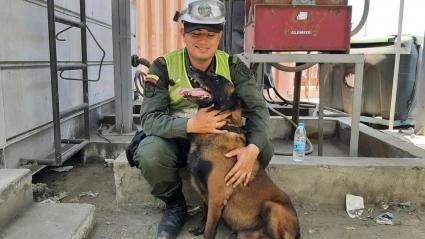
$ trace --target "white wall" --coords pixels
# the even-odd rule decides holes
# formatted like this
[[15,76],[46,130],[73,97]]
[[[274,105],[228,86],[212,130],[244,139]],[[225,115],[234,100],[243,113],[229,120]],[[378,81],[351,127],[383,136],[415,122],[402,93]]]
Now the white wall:
[[[0,149],[4,148],[6,143],[5,130],[4,112],[3,101],[3,97],[2,93],[3,91],[1,89],[3,88],[2,85],[1,76],[0,74]],[[1,161],[0,163],[0,169],[1,167]],[[0,154],[0,158],[2,157]],[[2,151],[0,150],[0,151],[1,153]]]
[[[51,89],[50,85],[49,50],[46,0],[0,0],[0,121],[0,148],[15,142],[14,138],[32,131],[36,128],[46,124],[52,121]],[[87,23],[106,53],[105,61],[101,73],[101,81],[94,83],[89,83],[89,99],[90,105],[101,103],[109,100],[114,97],[114,88],[112,44],[112,23],[111,0],[86,0],[86,9]],[[63,42],[57,41],[57,50],[58,60],[67,63],[81,61],[80,29],[72,28],[60,36],[67,40]],[[67,81],[59,79],[60,112],[82,103],[82,83],[78,81]],[[89,79],[96,79],[102,54],[89,33],[87,34],[89,68]],[[56,15],[78,21],[79,17],[79,0],[55,0],[56,6]],[[65,76],[81,77],[81,73],[77,71],[66,72]],[[51,150],[53,142],[44,142],[45,151]],[[56,32],[66,28],[63,24],[56,23]],[[135,23],[134,4],[132,6],[132,23]],[[133,36],[136,29],[132,26]],[[7,151],[6,155],[13,155]],[[135,42],[134,36],[131,43]],[[71,130],[76,130],[74,125]],[[62,134],[66,134],[66,129]]]
[[[2,26],[0,33],[0,63],[6,128],[6,139],[46,123],[52,119],[49,60],[47,17],[47,9],[44,1],[38,0],[1,0],[0,19]],[[95,104],[113,97],[112,37],[111,30],[111,1],[87,0],[86,7],[89,26],[106,52],[106,64],[102,70],[102,80],[97,83],[90,83],[89,99],[91,104]],[[58,60],[68,62],[81,60],[80,36],[79,29],[72,29],[62,35],[67,41],[57,43]],[[68,81],[60,80],[59,85],[60,107],[61,111],[82,103],[82,83],[77,81]],[[97,75],[98,63],[102,54],[88,33],[88,60],[97,65],[89,67],[89,78],[95,79]],[[57,15],[77,20],[79,9],[79,1],[73,1],[57,0],[56,4],[60,6]],[[69,76],[80,77],[80,73],[77,71],[64,74]],[[64,29],[63,25],[57,23],[57,31]],[[18,67],[24,63],[27,67]]]
[[[370,0],[370,7],[368,19],[365,26],[357,36],[392,35],[397,34],[399,9],[400,0]],[[420,36],[424,35],[425,23],[424,16],[425,4],[425,0],[404,0],[403,34],[408,34]],[[353,16],[352,20],[354,28],[360,20],[363,10],[364,0],[349,0],[349,4],[353,6]]]

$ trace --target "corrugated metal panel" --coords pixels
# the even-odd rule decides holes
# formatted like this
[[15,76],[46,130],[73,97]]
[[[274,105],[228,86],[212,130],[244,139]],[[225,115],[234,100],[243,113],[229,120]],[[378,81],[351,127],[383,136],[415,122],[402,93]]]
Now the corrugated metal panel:
[[[315,66],[303,71],[301,85],[301,93],[300,95],[301,99],[319,98],[318,79],[318,65]],[[277,70],[272,67],[273,76],[275,80],[275,86],[279,93],[285,98],[289,100],[293,100],[294,88],[293,90],[294,84],[294,73],[285,72]],[[294,66],[295,64],[284,64],[290,66]]]
[[175,0],[171,1],[167,0],[136,0],[137,18],[137,34],[138,38],[137,47],[137,54],[141,57],[145,58],[151,61],[167,52],[183,47],[183,40],[179,33],[180,23],[176,23],[172,19],[176,10],[182,10],[184,4],[184,0]]

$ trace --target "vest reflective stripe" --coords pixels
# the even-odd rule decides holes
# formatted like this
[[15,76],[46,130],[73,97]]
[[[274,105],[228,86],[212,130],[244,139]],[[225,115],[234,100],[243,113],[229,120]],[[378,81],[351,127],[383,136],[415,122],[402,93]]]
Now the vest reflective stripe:
[[[166,54],[164,57],[166,61],[169,79],[174,81],[175,83],[173,86],[169,84],[168,88],[170,99],[170,106],[171,114],[177,114],[185,108],[197,108],[197,105],[185,99],[178,93],[179,89],[184,88],[193,88],[189,80],[186,72],[185,63],[185,53],[184,49],[180,49]],[[229,55],[222,51],[217,51],[215,55],[216,63],[216,74],[221,75],[227,79],[227,80],[231,81],[230,72],[228,61]]]

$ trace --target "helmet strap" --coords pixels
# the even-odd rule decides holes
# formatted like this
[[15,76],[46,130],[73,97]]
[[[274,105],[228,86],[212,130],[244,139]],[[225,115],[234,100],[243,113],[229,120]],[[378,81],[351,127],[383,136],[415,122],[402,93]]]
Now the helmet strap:
[[181,15],[182,14],[178,11],[176,11],[174,15],[173,20],[174,22],[178,22],[179,19]]

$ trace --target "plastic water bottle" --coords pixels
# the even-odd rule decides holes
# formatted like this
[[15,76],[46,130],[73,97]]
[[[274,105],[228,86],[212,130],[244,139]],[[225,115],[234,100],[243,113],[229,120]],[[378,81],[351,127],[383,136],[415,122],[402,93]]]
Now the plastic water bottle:
[[295,162],[299,162],[303,161],[305,157],[306,145],[306,132],[304,127],[304,123],[299,123],[299,124],[295,132],[294,137],[293,157],[293,159]]

